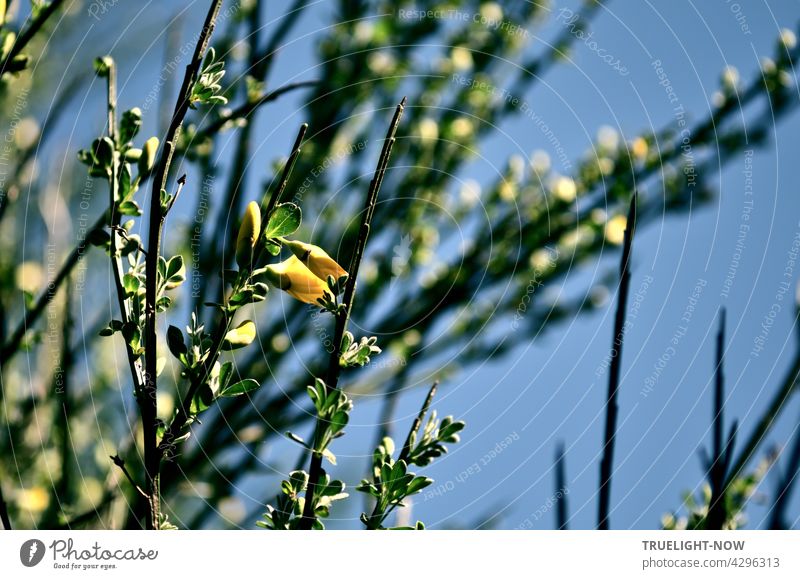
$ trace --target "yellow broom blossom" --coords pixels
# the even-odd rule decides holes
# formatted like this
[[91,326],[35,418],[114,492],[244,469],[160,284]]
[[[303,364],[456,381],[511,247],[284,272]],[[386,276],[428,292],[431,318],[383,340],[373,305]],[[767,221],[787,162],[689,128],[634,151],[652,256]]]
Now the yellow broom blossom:
[[323,281],[327,281],[328,276],[333,276],[334,280],[347,275],[346,271],[320,247],[299,241],[285,241],[284,245],[289,248],[296,257],[315,275]]
[[332,298],[331,293],[326,283],[316,275],[295,256],[276,264],[270,265],[264,268],[267,280],[276,287],[285,291],[299,301],[310,304],[318,305],[317,300],[327,295]]
[[250,267],[252,260],[254,249],[260,233],[261,225],[260,206],[255,202],[250,202],[246,208],[242,223],[238,233],[236,248],[236,258],[237,262],[241,268],[245,268]]

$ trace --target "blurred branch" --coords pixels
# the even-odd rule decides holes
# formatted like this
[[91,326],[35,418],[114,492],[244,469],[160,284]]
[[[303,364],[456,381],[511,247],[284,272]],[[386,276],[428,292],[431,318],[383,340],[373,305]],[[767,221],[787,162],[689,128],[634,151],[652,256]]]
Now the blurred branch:
[[242,119],[248,120],[251,114],[264,105],[274,101],[283,95],[304,88],[312,87],[318,85],[320,81],[302,81],[300,82],[290,83],[272,91],[266,92],[255,99],[244,103],[224,116],[219,117],[197,132],[193,137],[193,142],[200,142],[206,138],[216,135],[227,124]]
[[35,18],[31,20],[28,26],[19,34],[9,52],[0,63],[0,76],[11,71],[15,67],[9,67],[21,53],[21,52],[40,30],[44,24],[50,17],[64,2],[64,0],[51,0],[50,3],[41,8]]
[[[107,223],[110,212],[106,211],[91,227],[84,237],[72,251],[56,275],[36,301],[34,305],[26,311],[23,318],[5,344],[0,349],[0,367],[4,366],[15,353],[19,350],[24,337],[38,319],[55,296],[58,290],[81,259],[90,243],[93,234],[103,230]],[[2,398],[2,390],[0,390],[0,398]]]

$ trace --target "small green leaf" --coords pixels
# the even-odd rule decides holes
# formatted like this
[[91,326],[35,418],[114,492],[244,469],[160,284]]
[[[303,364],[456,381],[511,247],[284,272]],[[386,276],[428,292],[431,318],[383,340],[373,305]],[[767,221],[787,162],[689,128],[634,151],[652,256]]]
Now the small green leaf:
[[296,205],[292,203],[283,203],[276,207],[270,216],[264,235],[267,239],[281,237],[293,234],[299,228],[302,218],[302,213],[300,208]]
[[250,344],[255,339],[256,333],[256,325],[251,321],[245,321],[237,327],[231,330],[226,334],[221,348],[226,351],[232,350],[244,347]]
[[126,143],[132,140],[140,130],[142,122],[142,111],[137,107],[124,112],[121,118],[120,127],[120,143]]
[[126,273],[123,278],[123,286],[128,297],[138,292],[140,285],[140,281],[138,277],[130,273]]
[[168,346],[171,352],[176,358],[181,359],[181,356],[186,354],[188,350],[181,330],[175,326],[170,325],[167,332],[167,338]]
[[185,279],[185,267],[183,257],[180,255],[176,255],[170,259],[165,268],[165,289],[173,289],[179,286]]
[[258,389],[260,386],[259,382],[253,379],[248,378],[230,386],[221,392],[221,396],[229,397],[241,395]]

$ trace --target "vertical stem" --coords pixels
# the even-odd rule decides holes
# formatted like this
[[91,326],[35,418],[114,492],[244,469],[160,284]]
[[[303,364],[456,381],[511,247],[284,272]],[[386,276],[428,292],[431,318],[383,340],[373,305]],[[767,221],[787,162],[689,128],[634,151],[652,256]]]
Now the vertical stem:
[[611,349],[611,360],[606,405],[606,417],[603,453],[600,466],[598,521],[597,528],[606,531],[609,527],[610,494],[618,410],[618,397],[622,352],[625,328],[625,318],[630,280],[630,258],[635,227],[637,194],[634,192],[631,199],[627,220],[620,266],[620,280],[614,330],[614,336]]
[[563,442],[560,442],[557,447],[555,461],[555,482],[556,512],[557,528],[560,530],[568,530],[568,508],[566,496],[567,489],[565,460],[565,451]]
[[143,431],[146,479],[146,490],[149,506],[147,520],[148,529],[157,529],[160,523],[160,492],[159,473],[162,456],[156,438],[157,398],[157,280],[161,238],[165,215],[161,203],[161,191],[165,190],[177,138],[190,103],[189,99],[220,9],[221,0],[212,0],[203,28],[199,36],[192,59],[187,66],[185,74],[154,176],[149,212],[148,251],[146,261],[145,354],[146,369],[144,386],[140,404]]
[[[113,60],[109,63],[107,79],[108,135],[113,144],[112,164],[109,179],[109,212],[108,217],[110,228],[110,242],[109,251],[111,259],[112,271],[120,313],[124,325],[132,321],[131,307],[123,285],[124,269],[118,246],[118,238],[117,227],[120,221],[120,215],[116,208],[119,202],[119,156],[117,139],[116,116],[117,103],[116,88],[116,65]],[[126,339],[125,344],[126,353],[133,382],[134,392],[140,407],[144,406],[142,402],[144,380],[144,376],[140,358],[136,357]]]
[[[339,363],[342,339],[347,327],[353,304],[359,268],[369,234],[371,221],[377,196],[381,186],[395,140],[395,136],[406,102],[404,97],[396,109],[388,130],[374,175],[367,192],[361,225],[348,272],[348,277],[343,296],[344,309],[336,318],[333,342],[334,346],[331,352],[325,382],[326,390],[329,392],[337,388],[341,368]],[[320,438],[326,427],[319,418],[316,423],[309,470],[309,478],[302,517],[298,527],[303,530],[311,529],[315,519],[314,510],[314,498],[317,484],[322,474],[322,453],[318,448]]]
[[725,458],[727,451],[723,432],[724,424],[724,376],[723,367],[725,328],[725,311],[723,307],[720,311],[719,328],[716,343],[716,358],[714,400],[712,414],[713,440],[712,454],[708,468],[708,477],[712,492],[708,512],[705,523],[705,530],[721,530],[726,518],[724,493],[725,493],[726,462]]

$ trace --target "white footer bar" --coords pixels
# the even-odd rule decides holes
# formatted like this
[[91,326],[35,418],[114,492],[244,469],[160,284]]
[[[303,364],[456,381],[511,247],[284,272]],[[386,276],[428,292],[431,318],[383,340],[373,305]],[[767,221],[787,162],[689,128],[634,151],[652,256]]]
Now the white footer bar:
[[465,576],[472,577],[530,577],[573,576],[654,577],[800,577],[800,531],[670,532],[648,531],[518,531],[276,532],[256,531],[176,531],[154,532],[130,531],[13,531],[0,533],[0,576],[17,578],[60,577],[154,577],[166,573],[188,573],[185,577],[213,577],[228,579],[231,573],[256,571],[265,577],[371,577],[386,579],[423,574],[427,577]]

